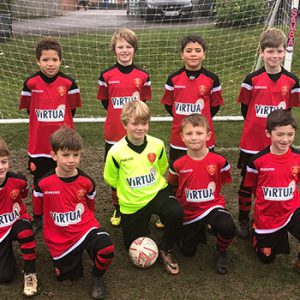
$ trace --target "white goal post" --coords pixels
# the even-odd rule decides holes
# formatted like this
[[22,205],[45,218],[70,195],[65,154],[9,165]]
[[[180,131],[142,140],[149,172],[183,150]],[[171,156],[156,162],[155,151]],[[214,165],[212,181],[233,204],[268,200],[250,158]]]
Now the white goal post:
[[[105,118],[105,111],[96,99],[98,78],[100,71],[112,65],[116,61],[109,47],[111,34],[117,28],[128,27],[136,31],[139,38],[139,47],[134,60],[135,64],[149,71],[152,84],[152,100],[148,102],[153,115],[152,122],[170,121],[171,119],[160,102],[167,76],[182,66],[180,55],[180,40],[189,33],[198,33],[205,39],[207,46],[206,57],[203,66],[216,73],[220,78],[225,102],[214,120],[229,121],[242,120],[239,106],[236,102],[242,80],[258,65],[257,47],[260,35],[267,27],[274,26],[281,28],[289,38],[285,65],[290,70],[295,41],[296,19],[299,0],[230,0],[226,1],[216,0],[182,0],[182,4],[172,5],[172,0],[168,0],[170,5],[155,4],[157,0],[87,0],[87,7],[77,7],[77,0],[3,0],[0,7],[0,124],[28,123],[27,113],[18,109],[20,93],[24,80],[38,70],[35,60],[35,45],[43,36],[55,36],[60,42],[63,49],[63,57],[61,71],[78,80],[84,106],[76,112],[75,122],[103,122]],[[145,6],[147,1],[154,7],[157,14],[151,19],[145,17]],[[191,5],[192,11],[191,15],[181,15],[182,10]]]

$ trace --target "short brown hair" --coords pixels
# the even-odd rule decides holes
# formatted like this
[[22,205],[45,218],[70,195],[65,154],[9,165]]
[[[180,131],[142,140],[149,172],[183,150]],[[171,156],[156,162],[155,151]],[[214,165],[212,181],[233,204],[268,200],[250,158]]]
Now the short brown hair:
[[9,151],[7,143],[1,138],[0,139],[0,157],[10,156],[9,155]]
[[190,43],[197,43],[202,46],[204,53],[206,50],[206,45],[204,40],[200,35],[192,34],[191,34],[184,37],[181,42],[181,52],[184,52],[184,50],[187,44]]
[[282,126],[286,126],[291,125],[296,131],[297,127],[297,123],[296,119],[290,110],[278,109],[273,111],[268,115],[267,120],[267,124],[266,128],[269,133],[277,127]]
[[281,46],[283,46],[285,50],[287,46],[287,38],[285,34],[282,30],[275,28],[270,28],[263,32],[260,38],[260,46],[261,50],[263,50],[268,47],[271,48],[277,48]]
[[45,50],[55,50],[57,53],[61,61],[62,57],[62,51],[60,43],[55,39],[51,37],[46,37],[48,38],[44,38],[40,41],[38,43],[36,47],[36,59],[39,60],[42,54],[42,51]]
[[83,142],[82,138],[78,132],[71,128],[65,125],[61,127],[58,130],[51,134],[50,138],[50,142],[52,149],[56,154],[58,150],[63,150],[78,151],[82,150],[83,146]]
[[111,41],[111,48],[114,53],[115,51],[116,44],[118,39],[123,39],[127,42],[133,47],[135,52],[137,51],[138,47],[138,39],[136,34],[135,33],[135,32],[128,28],[122,28],[120,29],[115,31],[112,36]]
[[129,118],[133,118],[138,122],[149,122],[150,120],[150,110],[148,106],[143,102],[139,100],[134,100],[136,101],[129,102],[125,104],[122,110],[121,115],[121,120],[124,125],[127,125]]
[[202,115],[194,113],[194,114],[189,115],[182,120],[181,127],[180,129],[182,134],[185,127],[189,124],[190,124],[194,127],[205,127],[207,130],[208,133],[210,131],[210,127],[206,117]]

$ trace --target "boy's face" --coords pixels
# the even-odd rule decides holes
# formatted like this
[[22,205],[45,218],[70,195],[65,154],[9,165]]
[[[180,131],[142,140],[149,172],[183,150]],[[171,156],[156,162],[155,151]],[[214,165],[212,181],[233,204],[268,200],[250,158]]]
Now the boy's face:
[[50,78],[54,77],[59,71],[59,70],[61,63],[61,59],[60,59],[56,50],[44,50],[43,49],[42,54],[39,60],[37,60],[37,64],[39,65],[41,72]]
[[77,175],[77,168],[80,162],[81,151],[73,151],[65,149],[63,150],[58,150],[57,153],[51,151],[51,155],[53,160],[57,162],[56,174],[60,177],[71,177]]
[[130,117],[127,123],[127,125],[124,125],[125,128],[127,132],[127,136],[131,143],[132,143],[135,145],[139,145],[143,144],[145,136],[147,133],[149,129],[149,125],[148,121],[143,122],[141,121],[137,122],[134,117]]
[[203,126],[192,126],[194,125],[188,123],[183,129],[181,133],[181,137],[183,142],[184,142],[188,149],[189,150],[196,151],[200,151],[206,149],[206,142],[210,139],[211,135],[211,131],[207,131],[207,128]]
[[185,47],[182,53],[181,52],[181,57],[184,61],[186,69],[193,71],[198,70],[201,68],[202,62],[205,58],[205,54],[204,50],[200,44],[196,42],[197,43],[189,42]]
[[273,154],[278,154],[278,155],[286,153],[293,142],[295,137],[295,130],[291,125],[287,125],[285,126],[278,126],[273,130],[272,130],[270,134],[267,130],[266,134],[271,140],[271,150]]
[[135,51],[131,44],[130,44],[125,40],[121,38],[117,40],[115,48],[115,53],[117,60],[121,65],[126,66],[131,65],[133,61],[133,56],[134,58]]
[[265,67],[268,72],[268,70],[278,72],[282,71],[281,70],[281,68],[280,68],[286,52],[283,45],[277,48],[270,47],[266,47],[265,49],[260,51],[260,54],[264,61]]
[[9,157],[7,156],[4,156],[0,157],[0,183],[1,185],[4,181],[9,168]]

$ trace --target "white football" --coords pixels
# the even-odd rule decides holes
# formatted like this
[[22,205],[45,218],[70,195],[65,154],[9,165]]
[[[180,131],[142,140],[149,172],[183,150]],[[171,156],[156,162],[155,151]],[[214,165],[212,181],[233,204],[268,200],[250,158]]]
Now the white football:
[[153,265],[156,261],[158,257],[159,253],[158,248],[156,244],[151,238],[147,237],[139,237],[132,242],[129,249],[129,255],[130,259],[134,265],[140,268],[148,268]]

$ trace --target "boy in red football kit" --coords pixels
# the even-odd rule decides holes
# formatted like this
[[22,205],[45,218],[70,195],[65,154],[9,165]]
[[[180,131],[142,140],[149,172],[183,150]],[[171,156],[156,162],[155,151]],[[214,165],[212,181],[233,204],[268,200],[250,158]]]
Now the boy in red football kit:
[[[203,115],[207,118],[211,131],[211,137],[207,142],[207,146],[212,149],[215,147],[215,137],[212,119],[219,110],[220,106],[225,102],[222,97],[222,93],[220,81],[217,75],[209,71],[202,66],[203,61],[205,58],[206,45],[202,37],[197,35],[188,35],[181,41],[181,58],[183,59],[185,66],[169,76],[165,85],[165,91],[160,103],[164,104],[167,111],[173,118],[170,140],[169,162],[171,166],[175,160],[186,153],[187,148],[180,136],[180,131],[181,121],[188,115],[195,113]],[[163,226],[159,221],[155,224],[159,228]]]
[[[271,141],[271,145],[253,156],[251,158],[247,166],[247,170],[244,183],[246,187],[251,188],[255,196],[252,231],[253,235],[253,246],[260,260],[265,263],[271,263],[275,258],[276,254],[283,253],[289,253],[290,247],[289,248],[288,231],[300,242],[300,201],[298,187],[300,180],[300,152],[292,147],[297,126],[296,120],[290,111],[280,109],[270,113],[267,118],[266,135]],[[296,268],[300,273],[300,253],[298,253],[296,264]]]
[[[60,44],[54,38],[45,38],[38,43],[36,47],[36,60],[41,70],[28,78],[25,82],[21,93],[20,104],[19,108],[28,110],[29,116],[29,128],[28,143],[29,169],[33,177],[34,184],[47,172],[55,167],[55,163],[52,159],[50,154],[51,148],[49,142],[50,135],[59,128],[63,123],[73,128],[73,117],[77,107],[81,107],[81,100],[79,88],[74,80],[59,71],[62,60],[62,50]],[[34,232],[37,232],[42,226],[42,220],[34,216],[33,225]]]
[[92,297],[96,299],[102,299],[105,295],[105,288],[102,276],[108,268],[112,260],[114,253],[114,247],[108,233],[101,227],[94,214],[96,193],[94,181],[78,168],[82,147],[82,137],[74,130],[65,125],[51,135],[50,140],[52,149],[51,153],[52,157],[57,164],[57,167],[49,172],[40,179],[36,185],[33,194],[35,202],[35,209],[34,213],[39,216],[44,215],[44,236],[46,244],[53,259],[58,281],[75,280],[81,277],[83,272],[82,259],[83,250],[87,251],[94,264],[92,270],[93,282]]
[[[143,101],[151,99],[151,83],[149,75],[146,71],[137,67],[133,63],[133,59],[138,47],[138,40],[136,34],[131,30],[127,28],[116,30],[113,35],[111,41],[111,47],[116,57],[117,62],[111,67],[101,72],[99,80],[97,100],[98,98],[107,112],[106,119],[104,126],[105,152],[105,159],[109,149],[117,142],[127,134],[121,122],[120,117],[122,109],[125,103],[135,100],[139,100]],[[119,204],[116,196],[116,192],[113,188],[113,202],[115,209],[110,221],[113,226],[119,226],[121,221]]]
[[31,221],[31,217],[27,214],[25,206],[22,199],[27,197],[28,191],[28,185],[25,176],[18,174],[9,171],[9,151],[6,143],[0,138],[0,283],[10,282],[13,278],[15,273],[16,264],[12,242],[16,240],[19,242],[22,256],[24,263],[24,288],[23,293],[27,296],[34,296],[37,292],[37,279],[35,266],[36,254],[36,244],[34,239]]
[[240,154],[238,163],[238,167],[241,171],[242,180],[238,194],[239,206],[239,224],[237,234],[243,238],[249,238],[250,226],[249,212],[251,208],[251,199],[252,195],[251,190],[244,185],[244,178],[246,170],[246,166],[251,156],[262,150],[270,144],[270,138],[265,135],[266,119],[270,112],[277,109],[290,109],[294,106],[300,106],[299,96],[300,92],[299,80],[295,75],[284,69],[281,65],[286,52],[287,40],[285,35],[281,30],[273,28],[265,31],[260,38],[260,54],[264,61],[264,67],[246,76],[242,84],[238,100],[241,104],[241,112],[244,118],[244,126],[240,142]]
[[221,193],[221,189],[224,184],[232,181],[230,173],[230,166],[224,157],[214,152],[210,152],[206,145],[212,134],[210,130],[208,121],[203,115],[193,114],[183,119],[181,127],[181,137],[187,148],[187,154],[177,159],[171,167],[169,176],[170,184],[177,188],[176,197],[184,210],[184,219],[182,228],[180,233],[179,246],[186,256],[191,256],[195,255],[198,244],[203,237],[203,230],[204,224],[210,224],[212,232],[216,237],[216,247],[218,251],[218,257],[216,265],[216,271],[220,274],[226,274],[229,266],[229,259],[226,251],[233,239],[235,234],[235,225],[228,211],[225,207],[225,201],[224,197]]

